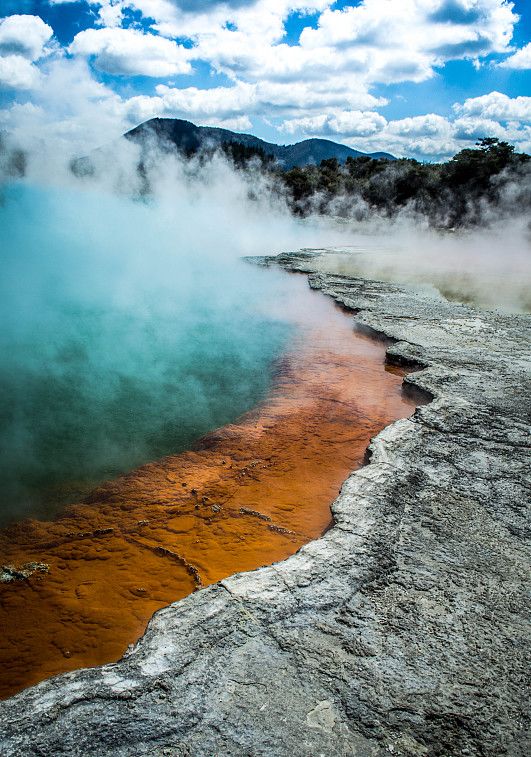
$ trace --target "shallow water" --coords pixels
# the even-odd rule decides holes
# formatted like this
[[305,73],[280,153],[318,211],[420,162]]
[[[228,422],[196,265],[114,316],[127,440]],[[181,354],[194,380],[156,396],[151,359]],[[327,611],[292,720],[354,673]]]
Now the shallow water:
[[238,417],[263,397],[271,380],[273,362],[280,353],[292,327],[281,314],[263,307],[281,301],[285,294],[282,276],[265,276],[251,266],[217,255],[215,250],[196,250],[192,242],[193,230],[182,232],[187,219],[174,219],[162,209],[99,193],[21,185],[5,188],[0,209],[0,525],[25,516],[51,517],[67,502],[75,502],[99,482],[148,461],[186,449],[201,435]]
[[[95,490],[83,504],[72,507],[53,522],[26,521],[0,531],[0,550],[6,563],[20,571],[31,562],[43,566],[26,579],[0,585],[0,696],[8,696],[25,687],[60,672],[115,660],[142,634],[153,611],[237,571],[248,570],[283,559],[327,529],[331,523],[330,505],[350,471],[362,465],[369,439],[392,420],[412,414],[415,404],[401,393],[401,372],[384,366],[385,345],[354,332],[352,319],[321,294],[309,290],[305,277],[283,275],[292,295],[282,303],[283,317],[292,323],[291,335],[277,364],[272,386],[265,399],[252,412],[206,436],[195,449],[148,464]],[[261,270],[265,282],[272,272]]]
[[331,522],[330,506],[348,473],[362,464],[369,439],[388,423],[412,413],[415,404],[401,393],[401,373],[384,366],[385,346],[353,332],[353,320],[323,295],[309,290],[306,278],[242,264],[226,248],[203,249],[196,233],[198,223],[212,223],[202,210],[196,217],[103,194],[17,185],[6,189],[0,209],[0,315],[2,319],[0,381],[0,565],[7,582],[0,582],[0,696],[6,696],[57,673],[115,660],[142,634],[154,610],[238,571],[253,569],[284,558],[327,529]]

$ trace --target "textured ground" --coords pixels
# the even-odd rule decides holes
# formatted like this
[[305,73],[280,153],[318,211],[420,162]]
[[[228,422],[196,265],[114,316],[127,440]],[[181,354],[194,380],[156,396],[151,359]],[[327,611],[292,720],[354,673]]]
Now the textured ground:
[[[419,387],[434,397],[433,403],[419,408],[411,420],[397,421],[372,442],[369,465],[349,477],[334,505],[335,527],[283,563],[228,579],[156,613],[143,639],[121,663],[74,673],[44,683],[0,704],[0,755],[26,755],[257,755],[313,757],[319,755],[452,755],[528,755],[531,751],[528,735],[529,606],[528,599],[530,553],[526,520],[530,483],[530,319],[525,316],[506,316],[430,299],[396,286],[320,273],[310,276],[310,284],[357,311],[359,323],[397,340],[388,348],[389,360],[423,368],[405,379],[408,387]],[[324,269],[311,252],[279,258],[276,262],[302,270]]]

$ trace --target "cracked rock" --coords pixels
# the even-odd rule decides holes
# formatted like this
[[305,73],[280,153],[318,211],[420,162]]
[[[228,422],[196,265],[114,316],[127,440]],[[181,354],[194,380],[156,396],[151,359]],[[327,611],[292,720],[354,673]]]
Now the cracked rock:
[[324,273],[320,256],[308,251],[260,261],[310,273],[310,284],[355,311],[358,324],[389,338],[388,361],[417,367],[406,382],[434,399],[372,440],[368,465],[350,476],[333,506],[335,527],[282,563],[227,579],[162,610],[153,617],[143,638],[117,664],[71,673],[44,682],[0,704],[0,752],[4,757],[59,756],[218,755],[288,757],[340,756],[519,757],[530,754],[528,697],[530,637],[528,588],[529,584],[530,396],[530,317],[485,311],[428,297],[397,285]]

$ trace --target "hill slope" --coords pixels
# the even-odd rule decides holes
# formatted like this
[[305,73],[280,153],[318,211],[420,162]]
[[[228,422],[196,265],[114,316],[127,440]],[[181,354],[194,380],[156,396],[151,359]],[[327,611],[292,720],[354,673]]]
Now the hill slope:
[[251,148],[260,149],[280,162],[286,168],[311,164],[319,164],[321,160],[335,157],[343,164],[348,157],[368,156],[378,159],[395,160],[394,156],[381,152],[369,154],[355,150],[347,146],[323,139],[309,139],[291,145],[283,146],[268,142],[249,134],[242,134],[220,128],[198,126],[186,120],[166,118],[155,118],[141,124],[125,134],[126,138],[136,142],[143,143],[150,139],[176,146],[180,150],[187,153],[193,153],[204,147],[212,147],[232,143],[238,143]]

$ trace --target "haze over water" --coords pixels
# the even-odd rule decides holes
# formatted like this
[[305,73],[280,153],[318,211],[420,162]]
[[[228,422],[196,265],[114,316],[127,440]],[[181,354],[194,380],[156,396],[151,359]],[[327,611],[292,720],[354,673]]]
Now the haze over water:
[[126,200],[107,193],[19,184],[3,188],[0,209],[0,315],[3,325],[0,337],[0,524],[29,515],[52,516],[65,502],[74,502],[98,482],[150,460],[189,448],[193,441],[209,430],[233,420],[263,397],[268,387],[274,360],[281,352],[292,327],[263,305],[283,299],[288,285],[282,275],[260,270],[226,256],[226,235],[235,232],[220,225],[220,249],[205,249],[202,245],[214,235],[205,233],[205,226],[218,223],[214,207],[211,218],[179,207],[162,207]]

